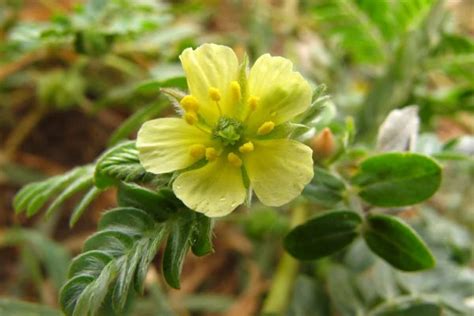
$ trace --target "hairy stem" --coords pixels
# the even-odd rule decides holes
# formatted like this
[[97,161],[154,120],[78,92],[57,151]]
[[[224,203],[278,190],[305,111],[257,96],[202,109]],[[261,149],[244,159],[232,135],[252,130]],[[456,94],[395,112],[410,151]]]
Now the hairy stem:
[[[270,290],[264,304],[263,310],[262,311],[264,315],[282,315],[284,314],[289,303],[290,296],[299,266],[299,262],[293,258],[287,253],[285,252],[282,256],[278,265],[276,271]],[[304,222],[307,216],[307,211],[305,205],[301,204],[295,207],[292,211],[291,222],[291,226],[293,227]]]

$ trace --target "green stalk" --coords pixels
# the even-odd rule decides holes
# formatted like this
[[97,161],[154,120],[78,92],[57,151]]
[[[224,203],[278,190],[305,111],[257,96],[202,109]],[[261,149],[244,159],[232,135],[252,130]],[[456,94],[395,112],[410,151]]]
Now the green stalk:
[[[287,306],[288,306],[295,279],[297,275],[299,267],[299,262],[290,256],[286,251],[282,256],[279,263],[269,292],[264,304],[262,311],[263,315],[283,315],[286,311]],[[293,227],[303,223],[307,216],[307,211],[305,205],[299,204],[292,210],[291,221],[291,227]]]

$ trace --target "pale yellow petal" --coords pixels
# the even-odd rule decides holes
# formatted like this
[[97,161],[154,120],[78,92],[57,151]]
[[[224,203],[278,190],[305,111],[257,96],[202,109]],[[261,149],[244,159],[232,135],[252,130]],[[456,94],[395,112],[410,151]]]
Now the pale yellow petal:
[[287,121],[306,110],[310,106],[312,93],[309,83],[297,72],[293,71],[293,65],[289,60],[281,57],[275,57],[265,54],[259,58],[251,69],[248,81],[248,88],[250,97],[256,97],[258,101],[254,111],[250,116],[248,122],[250,129],[255,130],[263,123],[267,121],[272,121],[277,125]]
[[209,93],[209,88],[216,88],[220,96],[219,105],[224,113],[228,115],[232,115],[236,109],[232,101],[231,82],[237,81],[239,73],[239,65],[237,57],[230,47],[213,44],[205,44],[194,50],[190,48],[184,50],[180,57],[186,76],[190,93],[199,101],[199,113],[211,124],[216,122],[219,115],[219,111],[215,101],[210,98]]
[[237,168],[228,163],[224,156],[214,161],[209,162],[203,167],[182,173],[173,183],[173,190],[178,198],[188,207],[193,210],[203,213],[210,217],[218,217],[226,215],[233,211],[236,207],[244,202],[246,195],[246,191],[242,179],[241,168]]
[[243,155],[244,165],[250,180],[251,185],[257,196],[263,204],[270,206],[280,206],[289,202],[301,194],[302,190],[311,180],[313,176],[313,171],[312,150],[307,146],[294,140],[284,139],[273,139],[275,140],[254,141],[254,151],[247,154]]
[[141,163],[147,171],[158,174],[170,172],[188,167],[202,158],[191,154],[192,147],[199,144],[208,147],[212,145],[211,135],[204,132],[195,127],[188,124],[182,119],[176,118],[162,118],[149,121],[143,124],[138,133],[136,145],[139,152],[139,158]]

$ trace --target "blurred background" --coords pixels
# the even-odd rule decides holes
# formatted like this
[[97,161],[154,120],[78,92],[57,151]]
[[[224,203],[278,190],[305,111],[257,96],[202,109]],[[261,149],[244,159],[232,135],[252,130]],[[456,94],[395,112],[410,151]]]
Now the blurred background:
[[[431,200],[402,214],[426,240],[438,259],[436,270],[417,274],[395,272],[357,243],[343,255],[306,265],[298,277],[288,315],[368,315],[370,310],[383,302],[407,300],[407,304],[423,295],[440,299],[435,310],[430,307],[394,315],[442,315],[467,315],[474,310],[474,275],[471,255],[474,224],[474,166],[472,160],[474,149],[474,2],[470,0],[287,0],[165,1],[143,0],[0,0],[0,315],[31,315],[26,312],[32,307],[41,315],[56,315],[58,290],[64,282],[70,259],[79,252],[85,239],[94,232],[102,210],[115,206],[114,192],[105,192],[71,230],[68,217],[78,199],[71,198],[52,218],[16,216],[11,205],[15,193],[24,185],[93,161],[106,148],[125,138],[133,139],[140,124],[153,117],[173,115],[173,110],[158,89],[162,87],[187,87],[178,58],[184,48],[210,42],[231,46],[241,58],[246,51],[252,61],[267,52],[289,58],[303,75],[314,84],[325,84],[332,101],[321,113],[320,127],[330,127],[337,138],[340,123],[352,116],[357,130],[357,145],[363,150],[372,150],[379,125],[392,109],[417,104],[421,124],[416,151],[442,158],[444,167],[443,187]],[[132,315],[256,315],[268,287],[288,224],[285,214],[257,206],[252,212],[235,214],[218,222],[216,229],[215,254],[202,258],[190,256],[185,263],[180,291],[168,289],[159,278],[159,264],[148,274],[146,295],[135,305]]]

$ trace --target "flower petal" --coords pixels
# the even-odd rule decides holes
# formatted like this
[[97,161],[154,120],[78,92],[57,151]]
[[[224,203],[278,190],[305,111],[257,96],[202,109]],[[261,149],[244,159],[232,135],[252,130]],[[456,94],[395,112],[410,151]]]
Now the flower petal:
[[281,57],[273,57],[269,54],[265,54],[258,58],[250,72],[248,82],[249,95],[260,98],[258,104],[255,110],[251,115],[249,119],[248,124],[251,130],[256,130],[264,121],[272,121],[277,125],[287,121],[306,110],[310,106],[312,94],[311,88],[308,82],[297,72],[293,71],[293,64],[288,60]]
[[195,127],[187,124],[183,119],[173,118],[162,118],[149,121],[143,124],[138,133],[136,145],[139,152],[139,158],[141,163],[147,171],[158,174],[170,172],[188,167],[200,159],[199,157],[193,157],[190,153],[190,146],[201,144],[205,146],[212,146],[211,136]]
[[210,217],[218,217],[226,215],[233,211],[236,207],[244,202],[246,195],[246,190],[244,186],[241,172],[241,168],[237,168],[228,163],[224,156],[214,161],[207,163],[204,167],[185,172],[178,176],[173,185],[173,190],[178,198],[182,200],[185,205],[191,209],[205,214]]
[[289,202],[300,194],[305,186],[310,182],[313,176],[313,171],[312,150],[307,146],[294,140],[284,139],[272,139],[274,140],[254,141],[254,151],[250,153],[243,155],[243,161],[253,189],[261,202],[269,206],[280,206]]
[[217,88],[221,96],[219,104],[224,114],[232,115],[234,112],[230,86],[231,82],[238,79],[239,69],[238,59],[232,49],[228,47],[214,44],[204,44],[195,50],[188,48],[184,50],[180,57],[187,79],[189,89],[191,94],[196,97],[200,105],[199,111],[204,118],[211,124],[215,123],[219,115],[218,107],[214,101],[209,98],[209,87]]

